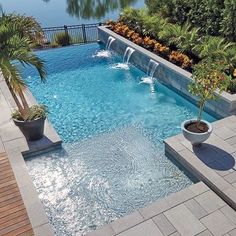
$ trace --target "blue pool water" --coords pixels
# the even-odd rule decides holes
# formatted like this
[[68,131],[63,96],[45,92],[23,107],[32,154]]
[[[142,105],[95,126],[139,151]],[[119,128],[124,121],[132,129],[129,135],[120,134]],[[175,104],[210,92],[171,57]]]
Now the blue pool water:
[[[46,84],[41,84],[35,71],[29,68],[24,71],[25,77],[30,86],[32,92],[39,102],[47,105],[50,111],[49,118],[64,142],[63,149],[27,160],[27,166],[36,186],[49,218],[57,235],[81,235],[159,199],[169,194],[180,190],[191,184],[193,180],[188,177],[184,171],[165,156],[163,140],[180,132],[180,125],[183,120],[197,116],[197,109],[194,105],[159,83],[155,83],[155,93],[151,93],[149,85],[139,83],[145,74],[134,66],[130,66],[129,70],[119,69],[114,66],[121,62],[121,57],[114,54],[109,58],[97,57],[96,53],[102,48],[97,44],[83,45],[37,52],[39,56],[45,60],[48,70],[48,76]],[[205,113],[204,118],[209,121],[214,121],[215,118]]]

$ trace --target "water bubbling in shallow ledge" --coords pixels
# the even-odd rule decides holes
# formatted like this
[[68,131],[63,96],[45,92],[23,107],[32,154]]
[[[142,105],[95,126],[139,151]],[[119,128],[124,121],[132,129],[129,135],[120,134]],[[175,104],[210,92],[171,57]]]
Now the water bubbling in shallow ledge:
[[126,63],[117,63],[113,65],[112,64],[111,68],[114,69],[129,70],[129,65]]
[[111,51],[107,50],[101,50],[99,51],[91,57],[95,57],[106,58],[111,58],[112,56],[112,55]]

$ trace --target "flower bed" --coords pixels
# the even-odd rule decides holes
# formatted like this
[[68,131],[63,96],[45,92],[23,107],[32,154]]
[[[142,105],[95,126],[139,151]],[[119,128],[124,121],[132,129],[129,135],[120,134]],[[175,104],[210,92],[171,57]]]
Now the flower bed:
[[122,22],[118,22],[111,21],[107,22],[107,24],[110,29],[116,33],[128,39],[134,43],[143,47],[162,57],[179,66],[182,68],[191,72],[192,70],[193,61],[190,57],[183,53],[179,51],[173,50],[172,51],[170,47],[164,45],[160,42],[148,36],[145,36],[141,35],[137,32],[129,27],[129,26]]

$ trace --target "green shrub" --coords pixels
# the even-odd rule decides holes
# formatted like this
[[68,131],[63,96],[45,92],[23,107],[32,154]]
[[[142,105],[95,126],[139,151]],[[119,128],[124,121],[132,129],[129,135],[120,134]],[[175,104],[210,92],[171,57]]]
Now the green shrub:
[[17,120],[24,121],[30,121],[38,119],[44,117],[42,118],[46,118],[47,114],[48,114],[48,110],[46,106],[44,105],[34,105],[30,107],[29,108],[24,118],[21,113],[17,110],[15,110],[12,114],[12,118]]
[[71,44],[71,38],[68,33],[64,32],[60,32],[60,33],[55,34],[55,38],[53,44],[56,44],[62,46],[67,46]]
[[232,41],[236,41],[236,1],[234,0],[225,0],[224,3],[225,8],[224,8],[222,16],[223,16],[223,18],[221,24],[221,33],[227,38]]

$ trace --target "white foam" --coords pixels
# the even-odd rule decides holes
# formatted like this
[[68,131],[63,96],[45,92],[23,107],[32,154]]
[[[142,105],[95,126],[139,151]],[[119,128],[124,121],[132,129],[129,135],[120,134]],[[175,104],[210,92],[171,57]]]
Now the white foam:
[[141,84],[143,83],[148,84],[153,84],[154,80],[153,82],[153,78],[149,77],[142,77],[140,82],[138,83]]
[[106,50],[100,50],[102,51],[98,51],[95,55],[92,56],[94,57],[109,58],[112,56],[110,51]]
[[118,69],[129,70],[129,67],[127,63],[119,63],[115,64],[110,68],[114,69]]
[[151,93],[154,93],[155,91],[154,82],[154,78],[150,77],[142,77],[140,82],[138,83],[141,84],[149,84],[150,86]]

